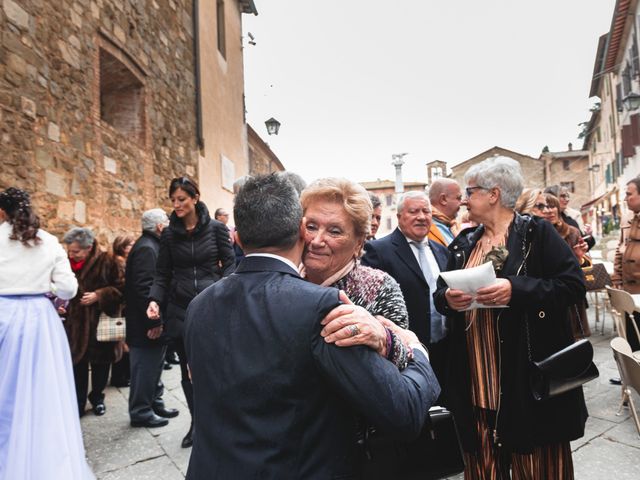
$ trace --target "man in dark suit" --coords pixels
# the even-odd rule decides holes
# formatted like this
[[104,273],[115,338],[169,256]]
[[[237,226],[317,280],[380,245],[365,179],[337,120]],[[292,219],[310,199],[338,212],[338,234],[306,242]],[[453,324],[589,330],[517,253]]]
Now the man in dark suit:
[[399,283],[406,303],[409,317],[409,328],[416,333],[421,342],[428,347],[431,363],[438,379],[443,380],[447,347],[445,318],[435,310],[432,297],[440,271],[446,268],[448,257],[448,249],[427,238],[432,223],[432,214],[429,199],[425,192],[411,191],[400,197],[397,208],[398,227],[388,236],[366,243],[362,264],[385,271]]
[[381,430],[401,438],[412,438],[419,433],[429,408],[440,391],[426,356],[414,337],[413,361],[401,372],[375,351],[363,346],[341,348],[325,342],[320,333],[324,316],[339,304],[338,290],[315,285],[300,278],[297,268],[303,249],[302,209],[293,186],[281,176],[273,174],[248,180],[236,196],[234,211],[237,239],[247,255],[233,274],[209,287],[192,301],[187,312],[185,339],[194,392],[194,442],[187,475],[189,480],[243,478],[296,479],[359,478],[359,453],[356,441],[356,416],[360,413]]
[[144,211],[142,218],[142,235],[135,243],[127,259],[125,285],[125,292],[127,331],[127,343],[130,349],[130,359],[131,379],[129,397],[129,413],[131,426],[151,428],[165,426],[169,419],[178,415],[178,410],[165,407],[162,397],[163,386],[160,380],[166,347],[160,337],[163,326],[158,320],[149,320],[146,314],[152,284],[156,269],[156,264],[159,248],[159,238],[162,230],[169,222],[167,215],[161,208]]

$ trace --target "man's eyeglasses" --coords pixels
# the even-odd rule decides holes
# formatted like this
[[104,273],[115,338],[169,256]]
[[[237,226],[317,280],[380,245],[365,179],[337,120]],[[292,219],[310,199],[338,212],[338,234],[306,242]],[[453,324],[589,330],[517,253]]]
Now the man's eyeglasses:
[[542,203],[536,203],[538,204],[534,204],[533,207],[541,211],[542,211],[545,209],[551,208],[550,207],[550,206],[546,204]]
[[471,197],[474,191],[479,189],[486,190],[486,188],[481,186],[474,186],[472,187],[466,187],[465,189],[465,193],[467,198]]

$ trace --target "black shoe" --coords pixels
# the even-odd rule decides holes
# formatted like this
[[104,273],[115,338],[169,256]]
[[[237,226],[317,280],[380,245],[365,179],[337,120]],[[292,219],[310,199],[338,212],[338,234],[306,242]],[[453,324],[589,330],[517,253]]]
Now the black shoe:
[[165,426],[170,422],[165,418],[155,415],[147,419],[139,420],[131,420],[130,425],[135,428],[143,427],[146,428],[156,428]]
[[165,418],[173,418],[179,415],[179,410],[171,408],[167,408],[163,406],[164,407],[153,408],[154,412],[157,416]]
[[96,416],[100,416],[104,415],[106,411],[106,407],[104,403],[98,403],[94,405],[92,409],[94,413]]
[[118,388],[130,387],[130,381],[128,380],[123,380],[121,381],[116,382],[112,381],[111,384],[111,386]]
[[167,353],[165,358],[168,363],[175,365],[179,365],[180,361],[178,356],[176,352]]
[[609,383],[613,385],[622,385],[621,379],[618,377],[616,378],[611,378],[609,379]]
[[165,361],[163,365],[163,369],[165,370],[169,370],[173,368],[171,364],[166,361]]
[[193,423],[192,423],[189,430],[183,439],[181,443],[181,447],[184,448],[188,448],[192,446],[193,444],[192,433],[193,435]]

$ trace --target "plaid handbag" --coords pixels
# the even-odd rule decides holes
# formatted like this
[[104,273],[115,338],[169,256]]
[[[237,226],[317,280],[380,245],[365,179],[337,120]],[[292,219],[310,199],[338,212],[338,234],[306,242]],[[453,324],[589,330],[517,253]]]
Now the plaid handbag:
[[585,278],[585,282],[586,290],[589,291],[600,290],[605,288],[605,286],[612,286],[612,281],[603,263],[593,263],[593,264],[582,268]]
[[111,342],[124,341],[126,337],[126,322],[124,317],[112,317],[101,311],[99,318],[97,329],[97,342]]

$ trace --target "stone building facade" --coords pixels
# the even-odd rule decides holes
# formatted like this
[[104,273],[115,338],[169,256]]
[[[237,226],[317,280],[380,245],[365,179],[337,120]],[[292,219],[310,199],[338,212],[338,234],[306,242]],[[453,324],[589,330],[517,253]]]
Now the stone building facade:
[[544,163],[545,179],[545,186],[550,186],[557,185],[567,188],[571,194],[570,207],[579,210],[581,206],[591,200],[592,194],[589,171],[589,151],[581,150],[573,150],[572,144],[568,144],[568,151],[554,152],[543,152],[539,158]]
[[520,163],[522,169],[525,182],[525,187],[543,187],[545,184],[543,162],[539,159],[497,146],[496,146],[450,168],[452,172],[447,176],[457,181],[463,188],[465,185],[464,180],[464,176],[467,170],[472,166],[494,156],[500,156],[512,158]]
[[261,175],[286,170],[276,155],[251,126],[247,125],[249,156],[249,171],[251,175]]
[[[45,228],[58,235],[75,224],[95,228],[103,242],[122,232],[138,232],[142,210],[154,207],[171,208],[166,199],[169,179],[187,174],[200,181],[204,199],[217,198],[213,190],[220,190],[219,169],[207,168],[207,159],[219,166],[223,149],[213,141],[216,116],[227,116],[236,130],[233,147],[227,155],[239,164],[238,174],[247,170],[246,135],[243,113],[241,39],[239,23],[241,13],[254,11],[253,2],[219,0],[227,7],[225,15],[233,25],[229,28],[228,59],[241,64],[225,67],[235,72],[229,82],[233,84],[232,96],[239,97],[222,107],[238,111],[198,115],[196,103],[198,97],[203,112],[217,100],[211,91],[221,87],[208,83],[198,92],[196,53],[217,34],[215,28],[199,31],[199,25],[210,16],[217,2],[202,2],[208,5],[194,23],[194,0],[183,0],[1,0],[0,8],[0,187],[19,186],[31,192]],[[209,79],[207,68],[202,68],[200,78]]]

